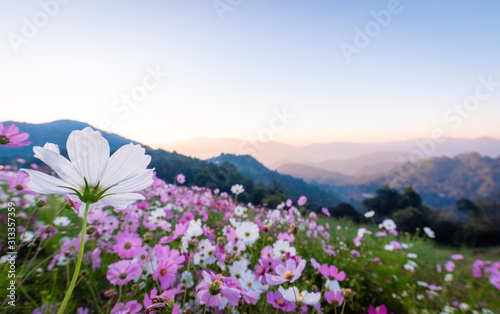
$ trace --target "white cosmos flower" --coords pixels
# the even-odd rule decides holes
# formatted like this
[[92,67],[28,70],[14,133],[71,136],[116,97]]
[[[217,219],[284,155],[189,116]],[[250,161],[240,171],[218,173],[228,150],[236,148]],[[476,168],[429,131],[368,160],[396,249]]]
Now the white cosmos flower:
[[243,216],[245,213],[247,209],[243,206],[239,205],[235,207],[234,212],[236,216]]
[[183,283],[184,284],[186,288],[191,288],[194,284],[194,279],[192,273],[188,271],[184,271],[181,275],[181,283]]
[[298,288],[294,286],[289,288],[285,290],[281,285],[278,290],[282,295],[284,299],[290,302],[297,302],[310,305],[313,305],[319,302],[321,298],[321,293],[310,293],[306,291],[299,292]]
[[382,222],[382,226],[388,231],[396,229],[396,225],[392,219],[386,219]]
[[55,218],[54,223],[54,225],[59,226],[65,227],[69,225],[71,222],[71,220],[69,218],[64,216],[60,216],[60,217]]
[[236,184],[231,187],[231,192],[234,194],[238,195],[244,192],[245,191],[242,185],[238,184]]
[[236,234],[244,243],[248,245],[252,245],[259,237],[259,228],[255,223],[248,221],[244,221],[236,230]]
[[290,253],[291,257],[296,255],[296,250],[294,247],[290,246],[290,243],[285,240],[281,239],[276,241],[273,245],[273,258],[283,258],[281,257],[287,254],[285,253]]
[[375,212],[372,210],[373,211],[369,211],[364,214],[364,215],[366,218],[370,218],[374,216]]
[[428,227],[424,227],[423,229],[425,233],[426,233],[429,238],[435,238],[435,234],[433,230],[432,229]]
[[112,206],[117,209],[124,209],[134,201],[145,199],[142,195],[134,192],[144,189],[153,183],[152,177],[153,169],[147,169],[147,165],[150,163],[151,157],[145,154],[145,149],[138,145],[130,144],[122,146],[111,157],[109,143],[99,132],[88,127],[80,131],[74,131],[69,135],[66,146],[69,156],[69,160],[62,156],[57,145],[48,143],[41,147],[33,147],[34,156],[44,162],[53,169],[59,178],[54,177],[32,169],[21,169],[29,174],[31,178],[28,188],[43,194],[68,194],[73,201],[95,203],[95,206],[104,205]]

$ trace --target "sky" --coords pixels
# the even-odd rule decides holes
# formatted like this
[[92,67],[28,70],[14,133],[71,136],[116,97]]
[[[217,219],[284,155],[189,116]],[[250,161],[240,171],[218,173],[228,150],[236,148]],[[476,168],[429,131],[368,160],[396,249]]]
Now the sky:
[[499,118],[500,114],[500,2],[496,0],[390,1],[368,0],[359,1],[311,0],[150,0],[134,1],[58,0],[14,1],[0,0],[0,121],[12,120],[39,123],[62,119],[83,121],[149,145],[201,137],[271,140],[299,145],[329,141],[378,142],[432,137],[436,132],[445,136],[473,138],[486,136],[500,138]]

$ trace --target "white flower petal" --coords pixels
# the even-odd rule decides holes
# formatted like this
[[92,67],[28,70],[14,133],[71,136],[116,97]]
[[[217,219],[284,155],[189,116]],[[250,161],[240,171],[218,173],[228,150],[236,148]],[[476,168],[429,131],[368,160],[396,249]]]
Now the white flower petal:
[[101,199],[100,201],[105,204],[113,207],[116,209],[124,209],[135,201],[138,200],[144,200],[145,198],[141,194],[135,193],[122,193],[124,194],[119,194],[107,196]]
[[60,150],[57,144],[49,143],[47,142],[44,146],[43,148],[53,151],[58,154],[60,154]]
[[69,136],[67,142],[67,149],[69,157],[71,161],[79,171],[87,180],[88,184],[95,186],[102,178],[107,168],[109,158],[110,150],[108,141],[103,137],[99,131],[94,131],[91,127],[87,127],[81,131],[73,131]]
[[133,177],[127,178],[123,181],[121,181],[118,185],[114,186],[107,191],[106,194],[117,194],[130,192],[134,192],[142,190],[149,186],[153,183],[153,173],[154,169],[144,169],[141,173]]
[[63,186],[67,186],[71,187],[68,183],[62,180],[38,171],[30,169],[23,169],[25,168],[19,170],[26,172],[30,175],[30,182],[27,186],[33,191],[44,194],[69,194],[74,192],[66,188],[63,188]]
[[119,149],[110,157],[107,169],[101,181],[103,187],[106,188],[126,180],[127,179],[133,177],[146,170],[147,165],[150,163],[151,159],[150,155],[145,155],[145,149],[139,145],[130,144],[123,146]]
[[54,150],[54,147],[49,146],[48,143],[43,148],[38,146],[33,148],[35,155],[33,156],[41,160],[54,170],[59,176],[63,180],[69,183],[73,187],[84,186],[84,181],[82,176],[69,160],[68,160]]

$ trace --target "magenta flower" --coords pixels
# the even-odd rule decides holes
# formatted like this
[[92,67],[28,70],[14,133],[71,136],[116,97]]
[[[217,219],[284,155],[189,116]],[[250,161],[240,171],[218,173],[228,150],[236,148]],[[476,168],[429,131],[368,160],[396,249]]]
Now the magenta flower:
[[492,275],[491,277],[490,275],[489,282],[496,288],[500,290],[500,275]]
[[368,314],[387,314],[387,307],[385,305],[381,305],[378,310],[371,305],[370,304]]
[[15,176],[12,176],[8,177],[7,184],[8,182],[9,190],[14,194],[12,195],[27,194],[35,194],[37,193],[28,188],[28,185],[30,181],[30,178],[28,174],[24,172],[17,172]]
[[210,274],[203,270],[203,279],[196,288],[197,297],[202,305],[206,304],[209,307],[224,307],[228,303],[234,306],[238,305],[239,300],[241,296],[241,286],[234,277],[224,277],[221,275]]
[[455,267],[455,265],[453,261],[447,261],[445,264],[445,268],[447,272],[453,272]]
[[331,216],[329,210],[327,208],[323,207],[322,208],[322,213],[327,216],[329,217]]
[[330,290],[326,292],[325,291],[324,296],[325,298],[329,304],[336,302],[338,308],[339,307],[340,307],[344,301],[344,298],[341,291]]
[[454,260],[461,260],[465,257],[461,254],[453,254],[452,256],[451,254],[451,259]]
[[112,314],[137,314],[141,311],[142,307],[136,300],[133,300],[126,303],[127,304],[122,303],[118,303],[112,308],[111,313]]
[[305,196],[300,196],[297,202],[298,205],[300,206],[304,205],[307,201],[307,197]]
[[124,232],[119,235],[117,240],[117,244],[113,245],[114,252],[118,254],[120,258],[129,258],[133,257],[135,253],[141,249],[142,245],[142,240],[139,235],[135,233]]
[[299,258],[298,264],[292,259],[286,260],[286,267],[282,264],[278,265],[275,270],[278,275],[274,275],[266,274],[266,281],[267,279],[268,284],[273,285],[279,285],[285,282],[293,283],[297,279],[299,278],[306,264],[306,260]]
[[181,184],[185,183],[185,179],[186,179],[184,175],[182,174],[178,174],[176,178],[176,179],[179,184]]
[[278,291],[274,292],[270,291],[267,294],[266,298],[268,303],[272,305],[275,309],[278,309],[283,311],[287,310],[287,312],[295,312],[296,306],[295,302],[290,302],[284,299],[281,293]]
[[152,299],[158,295],[158,292],[156,288],[153,288],[148,296],[147,292],[144,296],[144,299],[143,304],[145,308],[147,308],[153,304]]
[[31,142],[24,141],[29,138],[29,134],[25,132],[19,133],[19,128],[13,124],[6,127],[5,128],[1,122],[0,125],[0,145],[5,145],[11,147],[21,147],[26,146],[31,144]]
[[112,284],[122,286],[132,280],[140,277],[142,271],[140,266],[136,263],[134,263],[128,260],[122,260],[117,262],[110,265],[106,277]]
[[153,280],[159,280],[161,285],[161,289],[166,289],[175,282],[178,268],[178,266],[172,258],[167,258],[160,261],[157,268],[153,274]]
[[319,270],[320,272],[326,279],[333,280],[343,281],[346,277],[346,275],[344,271],[339,272],[338,268],[333,265],[329,266],[325,264],[323,264]]

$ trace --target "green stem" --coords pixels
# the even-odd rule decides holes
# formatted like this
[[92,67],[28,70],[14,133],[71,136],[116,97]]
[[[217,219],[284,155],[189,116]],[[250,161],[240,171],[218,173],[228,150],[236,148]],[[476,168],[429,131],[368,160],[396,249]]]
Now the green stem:
[[90,202],[87,202],[86,204],[83,221],[80,244],[79,252],[76,266],[70,285],[70,286],[60,307],[57,314],[63,314],[65,309],[74,289],[76,281],[78,277],[82,261],[84,251],[87,222],[88,210],[89,210]]
[[[184,305],[185,303],[188,289],[186,286],[184,293],[183,300],[182,304]],[[190,257],[188,257],[189,259],[188,261],[187,272],[189,272],[190,266]]]
[[347,300],[344,300],[342,308],[342,310],[341,314],[345,313],[344,312],[346,301]]
[[206,304],[205,305],[204,314],[206,314],[207,309],[208,305],[209,302],[212,295],[210,295],[208,299]]

